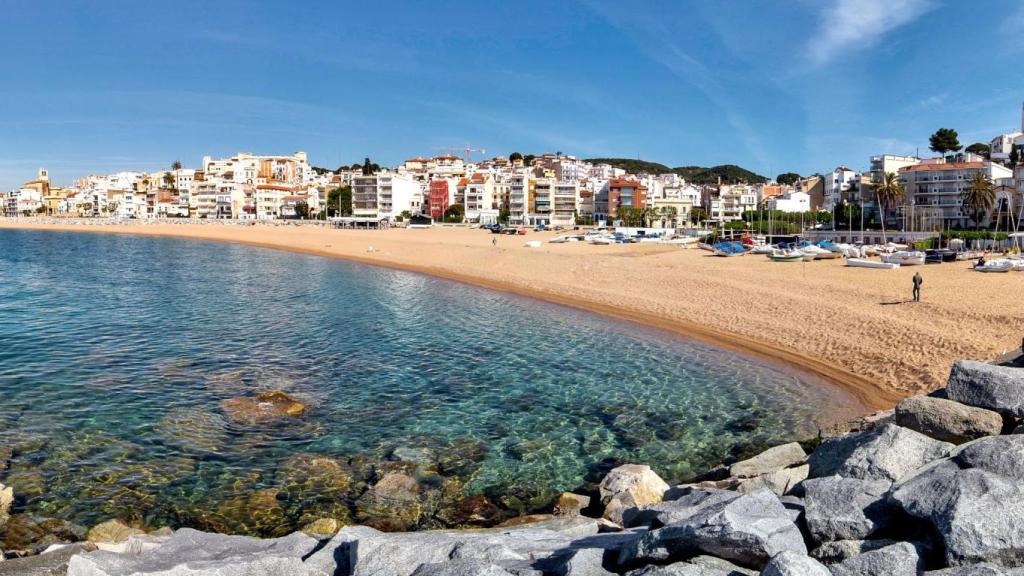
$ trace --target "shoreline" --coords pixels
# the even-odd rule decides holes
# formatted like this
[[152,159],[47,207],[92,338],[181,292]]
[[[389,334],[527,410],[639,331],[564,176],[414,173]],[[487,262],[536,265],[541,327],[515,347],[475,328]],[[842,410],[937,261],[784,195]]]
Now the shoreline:
[[275,224],[244,225],[217,223],[59,223],[0,219],[0,228],[141,235],[224,242],[346,260],[413,272],[574,308],[654,328],[737,352],[794,372],[816,376],[854,396],[865,412],[892,407],[900,398],[940,387],[954,358],[990,359],[1017,346],[1024,327],[1024,305],[1005,298],[1021,278],[1013,274],[993,275],[972,274],[956,264],[920,268],[925,275],[925,302],[908,305],[902,286],[918,268],[880,272],[846,268],[837,260],[786,266],[756,258],[724,259],[705,256],[703,252],[649,244],[596,247],[585,244],[543,244],[541,249],[522,248],[523,240],[547,240],[552,233],[532,233],[526,237],[496,237],[479,230],[447,227],[418,230],[352,231],[305,225]]

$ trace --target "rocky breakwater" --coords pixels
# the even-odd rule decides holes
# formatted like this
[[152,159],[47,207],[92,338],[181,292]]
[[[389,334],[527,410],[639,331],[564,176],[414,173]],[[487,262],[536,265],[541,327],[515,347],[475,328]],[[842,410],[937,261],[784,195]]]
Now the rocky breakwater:
[[490,529],[386,533],[366,526],[329,527],[329,534],[295,533],[275,540],[212,534],[189,529],[146,533],[115,521],[93,528],[86,543],[0,564],[0,574],[19,573],[15,564],[46,559],[72,576],[185,575],[250,575],[499,576],[520,575],[741,576],[964,575],[1024,574],[1024,432],[1024,370],[965,361],[954,365],[947,388],[931,395],[904,400],[894,411],[869,420],[861,429],[822,439],[808,455],[800,444],[778,446],[746,460],[721,466],[687,484],[670,486],[644,465],[622,465],[607,473],[591,501],[587,495],[562,494],[550,515],[533,516]]

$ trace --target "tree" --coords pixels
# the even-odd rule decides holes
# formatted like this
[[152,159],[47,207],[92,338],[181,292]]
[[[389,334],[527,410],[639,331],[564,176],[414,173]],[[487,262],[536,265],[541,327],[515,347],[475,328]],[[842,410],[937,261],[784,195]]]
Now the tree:
[[990,145],[979,142],[977,142],[965,148],[965,152],[971,153],[983,156],[987,158],[990,156],[991,150]]
[[412,215],[411,211],[409,210],[403,210],[399,215],[397,219],[397,221],[403,221],[411,219]]
[[962,147],[958,139],[958,134],[956,130],[949,128],[939,128],[930,138],[930,149],[935,152],[943,156],[948,152],[954,152],[959,151]]
[[799,174],[790,172],[779,174],[776,178],[776,183],[783,185],[793,185],[802,178]]
[[513,152],[509,157],[509,161],[511,162],[522,161],[524,157],[521,153],[517,152]]
[[510,217],[510,208],[503,206],[499,212],[498,219],[498,223],[503,224],[508,224]]
[[663,226],[671,222],[674,228],[677,224],[678,212],[678,208],[674,206],[665,206],[660,209],[661,218]]
[[884,176],[881,182],[877,183],[874,187],[876,198],[876,202],[879,207],[883,238],[883,242],[885,242],[885,216],[887,207],[904,198],[905,194],[905,188],[896,173],[888,172]]
[[465,212],[463,204],[453,204],[447,208],[444,213],[444,222],[461,223],[464,219]]
[[536,156],[532,154],[528,154],[523,157],[523,161],[525,166],[532,166],[532,164]]
[[1012,144],[1011,151],[1009,157],[1010,166],[1013,167],[1020,163],[1021,159],[1020,149],[1019,149],[1017,144]]
[[338,215],[343,216],[351,216],[353,211],[352,190],[350,186],[346,185],[338,189],[339,193],[337,207],[338,205]]
[[704,208],[698,207],[694,207],[690,213],[690,221],[694,224],[698,224],[702,221],[706,220],[708,216],[707,212]]
[[373,169],[373,165],[368,157],[366,157],[362,166],[362,173],[364,176],[368,176],[372,175],[374,171]]
[[973,212],[976,231],[980,226],[980,215],[982,211],[989,211],[994,207],[996,196],[995,186],[991,179],[984,173],[978,171],[973,178],[969,187],[963,190],[961,194],[962,204]]
[[172,163],[171,168],[174,171],[181,170],[183,167],[182,163],[177,160]]
[[303,219],[307,219],[309,215],[309,208],[308,204],[304,201],[300,201],[295,204],[294,208],[295,214],[298,218]]

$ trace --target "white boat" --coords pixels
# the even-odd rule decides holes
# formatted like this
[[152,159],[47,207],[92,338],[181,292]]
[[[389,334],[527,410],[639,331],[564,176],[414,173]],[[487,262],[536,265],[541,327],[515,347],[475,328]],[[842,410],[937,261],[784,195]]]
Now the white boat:
[[750,251],[750,253],[755,254],[760,254],[773,255],[777,250],[773,246],[769,245],[755,245]]
[[1006,259],[987,261],[986,263],[980,266],[976,266],[972,269],[979,272],[994,273],[1004,273],[1014,269],[1014,262]]
[[767,256],[774,262],[794,262],[803,261],[805,254],[797,250],[788,251],[780,250],[775,250]]
[[1024,259],[1011,259],[1010,261],[1012,262],[1014,271],[1019,271],[1024,272]]
[[854,267],[877,269],[896,269],[900,267],[900,263],[878,261],[856,258],[849,258],[846,262],[847,266]]
[[589,243],[596,245],[610,245],[616,243],[614,239],[610,237],[604,236],[597,236],[590,238]]
[[919,265],[925,265],[926,253],[919,251],[909,251],[901,250],[890,253],[880,255],[883,262],[898,264],[902,266]]
[[804,254],[813,256],[813,259],[830,259],[840,257],[840,254],[815,245],[810,245],[798,249]]

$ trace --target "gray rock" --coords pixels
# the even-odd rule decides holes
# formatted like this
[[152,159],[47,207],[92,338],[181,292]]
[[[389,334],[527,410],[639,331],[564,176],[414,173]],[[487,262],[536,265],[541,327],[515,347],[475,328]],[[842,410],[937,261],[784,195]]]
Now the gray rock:
[[730,466],[729,472],[732,477],[749,478],[777,471],[804,462],[806,454],[801,446],[796,441],[771,448],[749,459],[738,462]]
[[562,576],[611,576],[614,574],[604,568],[604,558],[606,551],[600,548],[585,548],[574,551],[571,556],[567,558],[562,568],[558,573]]
[[785,468],[753,477],[740,480],[737,490],[741,493],[750,493],[762,489],[768,489],[778,496],[783,496],[808,477],[809,471],[809,465],[804,464],[795,467]]
[[321,549],[307,558],[306,565],[314,574],[348,574],[354,576],[409,576],[422,564],[443,564],[453,559],[476,560],[499,566],[508,571],[517,573],[536,569],[551,573],[567,569],[566,564],[571,562],[576,550],[586,548],[615,549],[639,538],[642,534],[634,532],[599,533],[599,523],[592,519],[574,517],[536,523],[513,528],[466,531],[440,531],[397,533],[385,533],[366,527],[345,527]]
[[925,576],[1021,576],[1024,572],[1024,568],[1009,568],[987,563],[948,568],[924,572]]
[[629,509],[623,513],[623,526],[630,527],[645,525],[660,527],[684,521],[688,519],[702,509],[731,501],[740,497],[739,492],[709,488],[691,488],[680,495],[674,500]]
[[947,392],[950,399],[964,404],[993,410],[1005,415],[1024,416],[1024,369],[994,365],[975,361],[961,360],[954,363],[947,384]]
[[915,396],[902,401],[896,406],[896,424],[919,432],[937,440],[959,444],[983,437],[1001,434],[1003,423],[1002,415],[990,410],[965,405],[954,401],[926,396]]
[[976,468],[1017,480],[1024,481],[1024,435],[1008,435],[985,438],[962,446],[955,454],[953,459],[963,468]]
[[622,547],[619,558],[619,564],[627,565],[639,562],[679,559],[701,552],[751,567],[761,567],[775,554],[787,550],[806,554],[807,550],[800,532],[777,497],[766,489],[762,491],[732,499],[718,499],[713,503],[700,507],[687,518],[646,534]]
[[156,573],[172,576],[265,576],[303,575],[309,573],[301,560],[317,547],[317,540],[300,533],[281,538],[263,540],[256,538],[205,533],[190,529],[181,529],[159,547],[138,555],[120,554],[102,551],[74,556],[68,565],[68,576],[131,576]]
[[460,559],[437,563],[422,564],[413,572],[413,576],[514,576],[512,572],[508,571],[501,567],[483,560],[465,559]]
[[822,562],[828,564],[836,563],[861,554],[867,552],[886,547],[897,543],[896,541],[887,539],[881,539],[877,540],[843,540],[824,543],[811,551],[810,555]]
[[627,576],[755,576],[758,572],[737,566],[727,561],[711,556],[698,556],[684,562],[680,562],[664,566],[649,566],[629,572]]
[[635,505],[645,505],[661,501],[662,497],[669,487],[649,466],[630,464],[624,464],[610,471],[601,482],[599,489],[602,504],[606,504],[616,495],[627,492],[635,502]]
[[915,547],[908,543],[898,543],[893,545],[860,554],[829,567],[833,576],[916,576],[922,572],[923,563]]
[[761,572],[761,576],[831,576],[830,571],[819,562],[810,557],[793,552],[786,551],[780,553],[773,557]]
[[947,456],[954,447],[952,444],[935,440],[915,431],[892,424],[886,424],[872,431],[853,434],[827,439],[808,458],[811,478],[835,475],[870,480],[880,480],[897,481],[928,463]]
[[805,494],[805,521],[811,537],[817,544],[838,540],[861,540],[884,528],[892,517],[894,506],[888,502],[885,496],[892,483],[885,480],[864,480],[831,476],[804,481]]
[[889,497],[911,515],[929,521],[943,539],[947,565],[951,566],[987,562],[1003,565],[1014,565],[1024,562],[1024,484],[1015,476],[1019,471],[1012,455],[1004,460],[997,458],[998,450],[1007,450],[1006,438],[1021,438],[1005,436],[980,439],[962,447],[954,457],[931,465],[893,487]]
[[51,551],[39,555],[10,559],[0,562],[0,576],[64,576],[67,572],[69,563],[72,557],[83,552],[95,551],[96,547],[92,543],[84,542],[56,547]]

